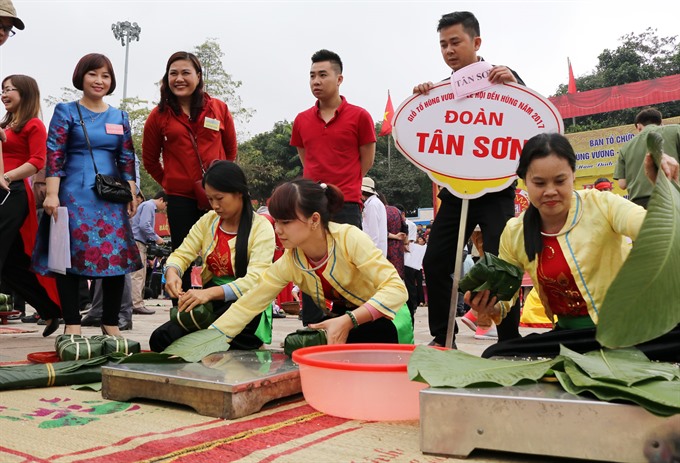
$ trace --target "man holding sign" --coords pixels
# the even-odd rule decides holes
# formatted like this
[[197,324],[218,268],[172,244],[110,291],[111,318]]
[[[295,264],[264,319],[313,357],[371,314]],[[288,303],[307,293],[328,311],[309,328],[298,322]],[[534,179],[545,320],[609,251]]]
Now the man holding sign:
[[[434,338],[431,344],[443,346],[446,340],[452,285],[452,275],[459,250],[456,247],[461,214],[462,199],[456,197],[446,189],[442,189],[438,196],[441,202],[432,227],[423,263],[427,283],[429,304],[428,311],[430,331]],[[438,25],[442,57],[448,66],[453,70],[453,74],[464,67],[483,60],[477,54],[482,42],[479,23],[471,12],[454,12],[442,16]],[[466,242],[476,226],[480,226],[484,240],[485,251],[498,255],[500,236],[507,221],[514,216],[514,205],[515,187],[512,185],[504,190],[485,194],[477,198],[470,200],[465,232]],[[525,85],[514,71],[504,66],[495,66],[489,71],[488,80],[494,84],[513,82]],[[499,339],[504,340],[518,337],[519,310],[515,306],[508,316],[510,320],[498,327]],[[434,83],[428,82],[414,87],[413,92],[417,94],[428,94]]]

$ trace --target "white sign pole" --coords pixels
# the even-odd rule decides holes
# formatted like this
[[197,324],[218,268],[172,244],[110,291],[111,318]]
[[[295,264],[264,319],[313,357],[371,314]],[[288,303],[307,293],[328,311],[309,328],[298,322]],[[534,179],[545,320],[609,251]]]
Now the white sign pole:
[[463,255],[462,250],[465,243],[465,232],[467,220],[467,216],[469,207],[469,199],[462,199],[461,212],[461,217],[459,227],[457,245],[457,258],[455,263],[449,313],[447,332],[445,347],[452,348],[453,344],[455,320],[457,314],[458,292],[460,277],[462,272],[463,260]]
[[457,258],[455,263],[446,342],[446,347],[452,348],[459,283],[462,265],[462,250],[466,240],[465,231],[470,200],[508,188],[516,179],[515,173],[522,149],[528,139],[542,132],[564,132],[561,115],[549,100],[529,88],[513,83],[491,85],[487,79],[490,66],[482,61],[455,72],[453,81],[447,81],[434,85],[427,95],[413,95],[403,102],[396,111],[392,122],[395,145],[404,156],[420,169],[427,173],[432,181],[446,188],[462,201],[457,244]]

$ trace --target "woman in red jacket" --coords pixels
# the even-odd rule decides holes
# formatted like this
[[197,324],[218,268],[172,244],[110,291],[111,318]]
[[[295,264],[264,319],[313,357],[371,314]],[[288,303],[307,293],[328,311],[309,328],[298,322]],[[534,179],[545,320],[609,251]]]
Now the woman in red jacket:
[[0,125],[5,131],[7,139],[2,145],[2,155],[5,171],[0,182],[0,280],[34,307],[47,324],[42,336],[48,336],[58,328],[61,310],[54,279],[39,277],[30,270],[31,258],[37,231],[37,218],[34,197],[27,179],[44,166],[46,158],[46,143],[47,133],[44,125],[38,117],[40,113],[40,97],[38,85],[33,78],[23,75],[11,75],[2,80],[2,94],[1,99],[7,112]]
[[[150,175],[161,185],[167,194],[167,212],[173,249],[179,247],[196,221],[210,208],[201,185],[203,174],[214,160],[235,161],[237,153],[236,134],[233,119],[226,104],[205,94],[201,63],[195,55],[185,52],[176,52],[169,58],[162,81],[160,103],[150,114],[145,124],[142,149],[144,166]],[[185,290],[190,288],[190,278],[185,278],[183,284]]]

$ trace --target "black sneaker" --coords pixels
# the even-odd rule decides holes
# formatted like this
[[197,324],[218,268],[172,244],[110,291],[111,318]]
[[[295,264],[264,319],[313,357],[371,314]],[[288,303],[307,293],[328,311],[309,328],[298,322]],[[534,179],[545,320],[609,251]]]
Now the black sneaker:
[[37,323],[40,319],[39,315],[36,313],[33,314],[29,316],[22,317],[21,320],[24,323]]

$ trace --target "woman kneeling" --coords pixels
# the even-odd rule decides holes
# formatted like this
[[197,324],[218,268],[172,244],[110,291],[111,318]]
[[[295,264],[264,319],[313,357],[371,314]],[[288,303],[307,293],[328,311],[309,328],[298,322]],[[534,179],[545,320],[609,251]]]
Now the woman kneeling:
[[[499,257],[528,272],[550,319],[556,314],[558,320],[554,330],[496,344],[485,351],[482,357],[503,356],[556,356],[561,344],[578,352],[597,350],[601,347],[595,339],[595,327],[606,293],[627,257],[630,249],[625,237],[636,240],[646,214],[645,209],[617,195],[596,190],[574,191],[576,156],[567,138],[558,134],[541,134],[529,139],[522,151],[517,174],[526,184],[531,205],[521,216],[508,221],[501,237]],[[676,327],[672,332],[637,347],[653,360],[680,361],[680,327]],[[465,296],[465,301],[482,315],[500,323],[512,304],[489,296],[489,291],[482,291],[473,296],[469,291]],[[662,166],[667,176],[678,181],[678,162],[663,154]],[[645,167],[652,183],[656,180],[656,172],[648,157]],[[640,316],[655,315],[641,307]]]
[[[266,218],[253,213],[246,178],[240,167],[230,161],[215,161],[204,175],[203,184],[212,209],[198,220],[180,246],[168,258],[165,269],[166,291],[174,298],[178,298],[178,311],[190,311],[200,304],[212,302],[214,317],[233,312],[232,304],[257,283],[262,272],[271,265],[275,246],[274,234],[270,223]],[[246,350],[257,349],[265,342],[271,342],[271,308],[239,316],[240,328],[232,332],[230,342],[233,348]],[[187,333],[180,324],[170,320],[152,333],[149,343],[153,351],[160,352]],[[203,257],[203,266],[201,274],[204,289],[182,290],[182,275],[191,265],[198,255]]]

